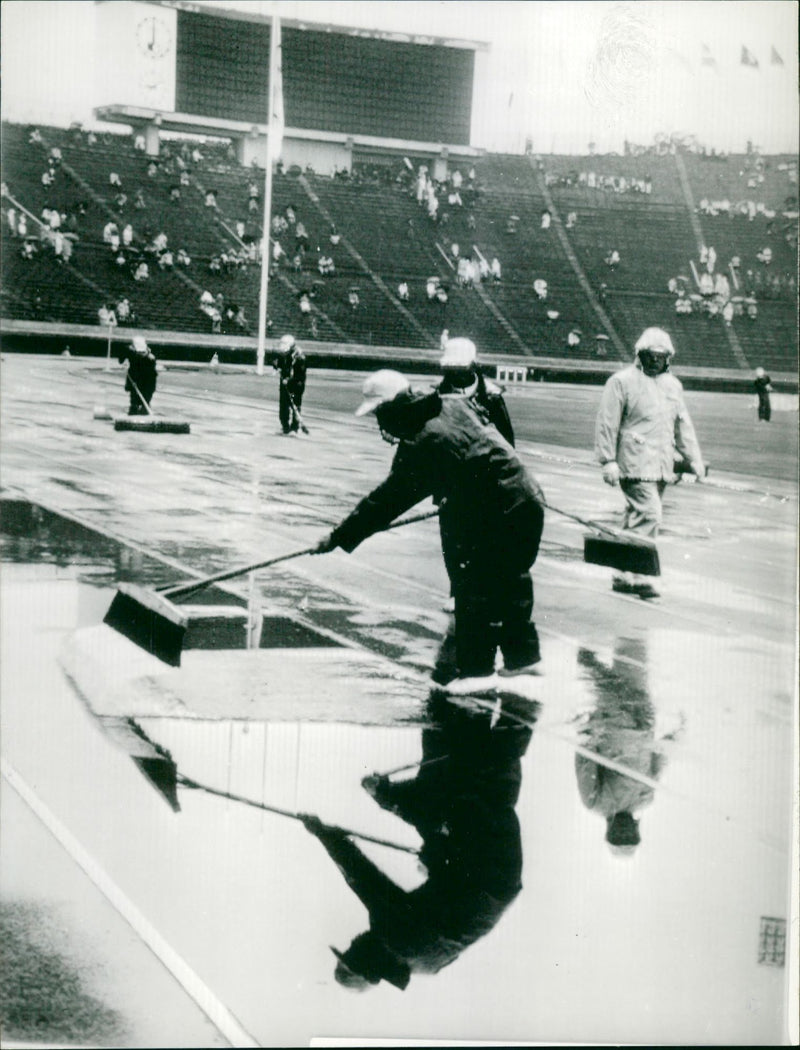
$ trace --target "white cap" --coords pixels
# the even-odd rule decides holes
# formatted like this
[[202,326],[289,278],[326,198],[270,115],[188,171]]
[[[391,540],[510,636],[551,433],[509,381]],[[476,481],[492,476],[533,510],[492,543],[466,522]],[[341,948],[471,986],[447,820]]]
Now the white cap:
[[670,336],[663,329],[656,327],[649,327],[641,335],[635,345],[635,349],[636,353],[643,350],[665,353],[670,357],[674,355],[675,351]]
[[382,404],[392,400],[401,392],[409,388],[408,380],[398,372],[384,368],[372,374],[365,381],[362,388],[364,400],[355,412],[355,416],[362,416],[373,412]]
[[132,341],[132,346],[135,352],[142,355],[147,355],[149,351],[149,348],[144,337],[140,336],[135,336]]
[[442,358],[440,360],[440,368],[467,368],[474,364],[477,354],[475,345],[469,338],[455,337],[446,341]]
[[293,335],[289,334],[285,334],[280,338],[279,345],[280,352],[288,352],[295,344],[295,339]]

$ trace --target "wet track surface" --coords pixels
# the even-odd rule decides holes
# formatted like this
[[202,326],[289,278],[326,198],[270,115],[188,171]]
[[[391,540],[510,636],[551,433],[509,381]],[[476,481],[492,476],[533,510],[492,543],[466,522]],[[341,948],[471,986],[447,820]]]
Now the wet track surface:
[[[161,380],[156,409],[192,421],[191,436],[120,434],[90,415],[93,403],[122,404],[120,376],[82,363],[5,358],[3,386],[3,669],[4,850],[3,907],[42,906],[46,918],[24,913],[31,932],[57,926],[118,1045],[303,1045],[315,1036],[622,1042],[780,1043],[786,1040],[786,969],[778,965],[780,922],[788,917],[793,744],[795,735],[794,629],[796,489],[781,465],[771,478],[719,473],[717,487],[683,484],[668,491],[663,540],[664,596],[654,604],[611,593],[608,570],[582,562],[581,527],[550,514],[534,576],[545,667],[533,697],[488,697],[445,706],[430,698],[425,680],[446,624],[446,586],[435,521],[374,537],[356,551],[302,559],[226,585],[213,599],[242,603],[255,592],[268,623],[282,625],[257,652],[190,654],[168,688],[159,677],[149,695],[79,695],[63,672],[63,654],[77,630],[99,624],[121,579],[155,586],[309,546],[385,473],[392,453],[368,424],[351,421],[360,378],[311,376],[305,439],[278,437],[274,386],[253,399],[224,388],[225,377],[167,374]],[[404,992],[385,979],[360,997],[333,981],[334,954],[386,914],[427,915],[414,928],[441,972],[413,974]],[[538,390],[509,400],[524,457],[555,506],[612,523],[620,496],[602,486],[588,453],[530,443]],[[384,808],[360,785],[363,777],[443,755],[448,759],[394,775],[414,783],[399,813]],[[367,860],[343,854],[341,841],[323,842],[287,814],[314,813],[324,821],[408,848],[394,849],[352,837]],[[176,813],[129,735],[131,717],[142,736],[177,766]],[[735,397],[719,409],[713,395],[696,395],[695,419],[702,442],[715,417],[737,410]],[[98,899],[108,880],[130,925],[113,936]],[[276,649],[288,622],[315,647]],[[618,821],[615,848],[606,841],[607,816],[625,810],[637,826]],[[573,406],[584,393],[549,387],[541,396]],[[160,965],[136,957],[152,931]],[[377,886],[369,859],[400,887]],[[337,868],[337,859],[372,906],[365,906]],[[88,1041],[103,1045],[105,1030],[88,1028]]]

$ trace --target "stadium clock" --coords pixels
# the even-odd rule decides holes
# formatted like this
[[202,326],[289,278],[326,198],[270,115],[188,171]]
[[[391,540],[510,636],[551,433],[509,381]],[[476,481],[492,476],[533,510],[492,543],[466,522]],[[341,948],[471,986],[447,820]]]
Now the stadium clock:
[[166,23],[160,18],[153,16],[147,16],[140,21],[137,27],[137,45],[141,53],[149,57],[160,57],[166,54],[169,50],[171,43],[170,31]]

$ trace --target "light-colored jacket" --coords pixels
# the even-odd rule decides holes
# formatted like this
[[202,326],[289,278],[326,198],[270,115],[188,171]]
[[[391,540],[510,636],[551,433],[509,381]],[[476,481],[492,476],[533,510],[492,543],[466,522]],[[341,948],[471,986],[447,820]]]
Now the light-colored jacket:
[[621,478],[653,481],[674,480],[674,454],[676,448],[689,462],[694,472],[702,477],[705,469],[693,425],[684,401],[682,383],[668,371],[654,377],[646,376],[637,362],[609,377],[604,388],[596,422],[595,437],[595,454],[601,464],[617,461]]

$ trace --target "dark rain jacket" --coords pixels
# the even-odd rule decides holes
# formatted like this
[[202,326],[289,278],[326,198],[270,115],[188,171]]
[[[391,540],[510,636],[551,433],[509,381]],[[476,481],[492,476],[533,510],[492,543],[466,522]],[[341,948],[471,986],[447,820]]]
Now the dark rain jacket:
[[351,552],[367,537],[387,527],[395,518],[429,496],[440,507],[440,532],[445,565],[452,582],[477,575],[517,574],[526,571],[536,559],[544,520],[544,497],[538,484],[528,473],[515,452],[494,427],[484,422],[467,399],[440,397],[438,393],[419,394],[408,391],[380,407],[376,413],[380,427],[401,440],[388,477],[356,506],[331,534],[332,544]]
[[128,371],[126,376],[125,391],[133,392],[132,383],[133,381],[145,400],[149,403],[156,389],[157,377],[157,365],[155,357],[149,351],[147,355],[139,354],[134,351],[127,351],[123,356],[119,358],[120,362],[128,361]]
[[279,371],[281,382],[286,384],[292,395],[303,394],[306,384],[307,365],[305,355],[296,345],[289,351],[276,357],[273,362],[273,367]]
[[488,416],[488,421],[494,426],[510,445],[514,446],[515,438],[512,424],[504,401],[502,389],[494,383],[486,380],[481,373],[477,371],[476,376],[477,386],[474,392],[468,395],[463,394],[462,390],[451,383],[446,375],[436,389],[441,396],[466,397]]

